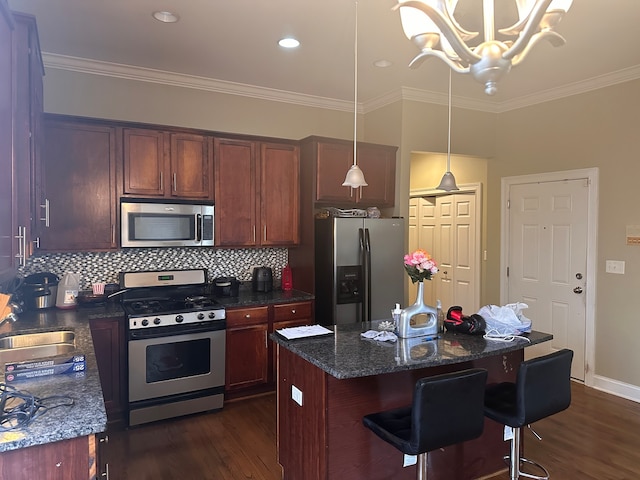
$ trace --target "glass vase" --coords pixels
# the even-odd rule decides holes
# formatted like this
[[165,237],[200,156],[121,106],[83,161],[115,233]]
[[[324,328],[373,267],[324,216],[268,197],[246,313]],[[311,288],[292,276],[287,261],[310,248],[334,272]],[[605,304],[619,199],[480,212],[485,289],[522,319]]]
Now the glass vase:
[[[414,304],[404,309],[401,314],[398,331],[398,336],[402,338],[407,338],[430,335],[435,335],[438,333],[437,312],[436,308],[426,305],[424,301],[424,284],[421,280],[418,284],[417,297]],[[420,315],[424,315],[427,317],[426,322],[417,324],[411,325],[411,320]]]

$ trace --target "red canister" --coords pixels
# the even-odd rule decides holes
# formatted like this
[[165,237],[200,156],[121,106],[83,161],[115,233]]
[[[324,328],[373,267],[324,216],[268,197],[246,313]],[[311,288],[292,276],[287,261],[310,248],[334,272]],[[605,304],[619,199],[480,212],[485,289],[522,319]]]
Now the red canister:
[[282,289],[283,291],[287,291],[292,290],[292,273],[291,268],[288,263],[282,270],[281,274],[282,282]]

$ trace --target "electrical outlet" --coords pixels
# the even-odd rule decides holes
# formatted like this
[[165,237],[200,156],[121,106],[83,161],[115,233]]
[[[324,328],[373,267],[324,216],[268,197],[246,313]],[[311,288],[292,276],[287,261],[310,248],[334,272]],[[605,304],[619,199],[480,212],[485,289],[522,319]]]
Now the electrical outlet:
[[410,455],[404,454],[403,467],[411,466],[416,464],[417,462],[417,456],[415,455]]
[[624,274],[625,272],[625,262],[621,261],[607,260],[606,262],[606,266],[605,271],[608,273],[620,274]]
[[303,394],[301,390],[299,389],[294,385],[292,385],[291,388],[291,396],[294,401],[299,405],[302,406],[303,404]]

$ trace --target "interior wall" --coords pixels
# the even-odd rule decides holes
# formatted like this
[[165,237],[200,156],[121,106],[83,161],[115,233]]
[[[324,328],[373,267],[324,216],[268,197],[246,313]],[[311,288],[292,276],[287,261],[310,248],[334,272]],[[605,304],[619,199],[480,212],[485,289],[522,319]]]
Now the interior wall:
[[[640,386],[640,339],[637,333],[638,313],[640,309],[640,297],[636,293],[640,280],[640,246],[628,246],[625,241],[626,227],[630,225],[640,225],[640,210],[631,193],[636,190],[640,171],[640,144],[637,129],[640,124],[640,80],[629,82],[505,113],[499,115],[497,126],[498,135],[496,156],[489,164],[489,185],[488,210],[490,271],[488,277],[491,298],[499,298],[500,192],[500,178],[507,176],[595,167],[599,167],[599,204],[597,260],[597,288],[595,322],[595,374],[631,385]],[[625,262],[625,275],[605,273],[605,260],[620,260]]]
[[290,139],[301,139],[310,135],[317,135],[348,139],[353,138],[353,113],[297,105],[181,87],[47,68],[44,83],[44,112],[203,129],[213,131],[265,136]]

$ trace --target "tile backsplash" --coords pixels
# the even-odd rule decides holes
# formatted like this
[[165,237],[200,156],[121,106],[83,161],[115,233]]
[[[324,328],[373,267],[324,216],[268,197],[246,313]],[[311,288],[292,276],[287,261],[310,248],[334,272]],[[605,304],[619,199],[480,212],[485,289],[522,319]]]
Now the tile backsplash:
[[29,258],[26,266],[20,268],[20,274],[24,276],[40,272],[51,272],[62,278],[65,272],[81,273],[81,289],[88,289],[93,282],[118,283],[120,271],[164,270],[169,269],[204,268],[208,269],[209,281],[220,276],[234,276],[241,281],[251,280],[253,266],[267,266],[273,268],[274,278],[274,286],[279,285],[281,270],[288,261],[288,250],[284,248],[234,249],[195,248],[133,248],[112,252],[83,252],[38,254]]

